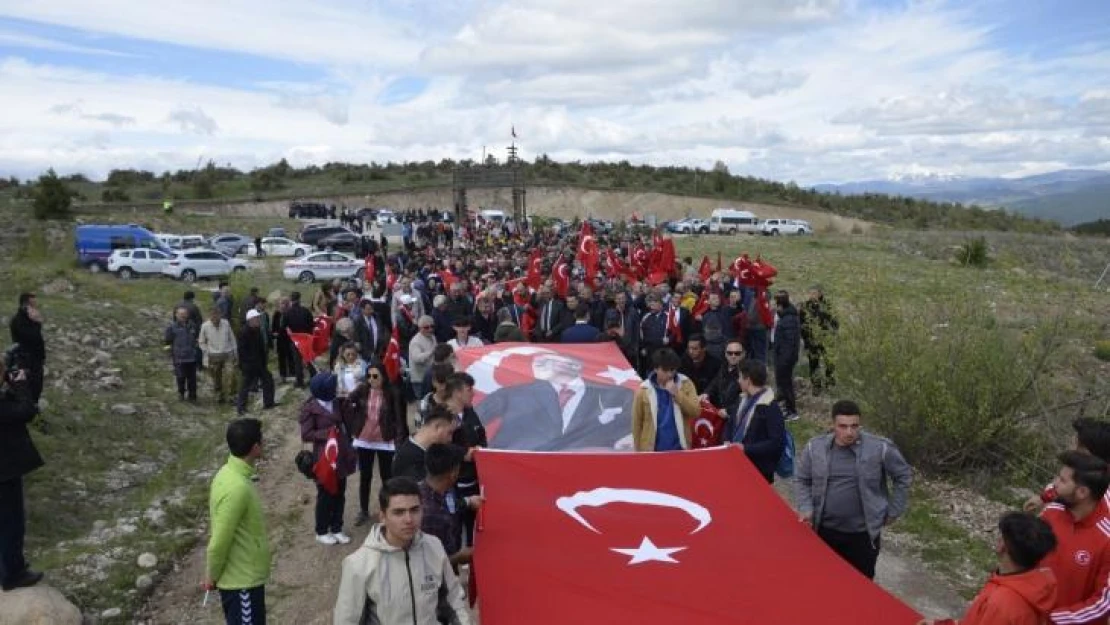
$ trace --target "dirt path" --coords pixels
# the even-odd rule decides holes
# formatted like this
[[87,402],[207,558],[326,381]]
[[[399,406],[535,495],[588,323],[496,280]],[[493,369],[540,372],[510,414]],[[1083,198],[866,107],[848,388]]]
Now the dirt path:
[[[349,546],[324,547],[315,543],[313,529],[315,490],[311,483],[295,470],[292,459],[300,447],[296,418],[297,400],[293,397],[265,420],[267,458],[261,466],[259,487],[266,511],[273,552],[277,555],[271,580],[267,587],[268,620],[274,624],[323,625],[331,622],[331,611],[338,586],[341,560],[364,541],[369,525],[355,528],[351,522],[357,509],[357,480],[349,480],[345,530],[353,539]],[[878,563],[877,582],[927,617],[934,618],[960,615],[967,603],[947,584],[899,548],[896,534],[886,541]],[[201,605],[204,593],[198,588],[204,572],[204,547],[202,543],[160,584],[140,621],[154,625],[189,623],[201,625],[218,625],[224,622],[217,596],[212,596],[206,608]]]

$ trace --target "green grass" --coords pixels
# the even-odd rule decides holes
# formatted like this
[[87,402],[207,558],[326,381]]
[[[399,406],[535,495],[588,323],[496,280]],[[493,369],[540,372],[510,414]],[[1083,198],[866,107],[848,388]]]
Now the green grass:
[[[196,407],[177,401],[170,362],[160,343],[172,307],[187,287],[196,291],[202,310],[212,303],[207,291],[217,284],[203,281],[191,287],[158,277],[125,282],[109,275],[94,275],[75,266],[71,228],[55,229],[36,224],[6,266],[0,285],[0,301],[15,303],[19,291],[36,291],[46,323],[47,371],[44,398],[48,407],[33,426],[32,435],[47,464],[26,480],[28,514],[27,548],[33,564],[48,571],[51,580],[84,611],[92,614],[115,606],[124,610],[123,620],[143,601],[143,593],[134,591],[135,576],[151,572],[137,569],[136,557],[147,550],[157,555],[162,573],[202,538],[207,506],[207,474],[225,460],[224,426],[234,415],[234,408],[214,404],[206,377],[198,375],[201,403]],[[106,367],[119,369],[124,389],[86,390],[92,365],[86,364],[103,337],[112,356]],[[251,231],[274,220],[224,219],[218,224],[203,217],[158,224],[169,230],[214,228]],[[294,286],[280,278],[280,259],[271,259],[264,270],[251,275],[251,282],[265,293]],[[120,519],[130,522],[135,531],[100,541],[88,540],[98,520],[111,529]],[[145,518],[143,513],[160,503],[165,516],[160,526]],[[43,287],[63,279],[73,290],[49,294]],[[129,404],[138,409],[135,415],[113,414],[112,405]],[[144,473],[120,468],[123,462],[151,467]],[[138,339],[138,347],[120,346],[129,336]],[[108,577],[100,581],[90,575],[98,568]],[[95,339],[92,345],[81,344],[85,333]],[[62,378],[69,390],[54,385]],[[108,566],[92,567],[97,559]]]

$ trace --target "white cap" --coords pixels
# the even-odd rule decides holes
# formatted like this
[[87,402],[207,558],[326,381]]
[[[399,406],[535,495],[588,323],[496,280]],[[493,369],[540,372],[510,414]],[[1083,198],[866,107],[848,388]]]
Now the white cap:
[[246,320],[249,321],[262,315],[259,311],[255,309],[250,309],[246,314]]

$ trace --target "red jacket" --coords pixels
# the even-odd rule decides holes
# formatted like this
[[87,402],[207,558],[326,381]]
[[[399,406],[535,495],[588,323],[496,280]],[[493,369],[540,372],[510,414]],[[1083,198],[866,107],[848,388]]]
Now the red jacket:
[[1063,505],[1054,503],[1047,506],[1041,516],[1052,528],[1058,542],[1057,548],[1041,564],[1051,569],[1057,579],[1057,594],[1056,603],[1050,617],[1054,625],[1082,625],[1106,622],[1110,612],[1110,520],[1106,501],[1101,499],[1096,509],[1082,520],[1076,521]]
[[[1044,567],[1020,573],[1007,575],[993,574],[973,601],[959,625],[1044,625],[1048,623],[1048,614],[1056,602],[1056,581],[1052,571]],[[936,625],[957,625],[955,620],[938,621]]]

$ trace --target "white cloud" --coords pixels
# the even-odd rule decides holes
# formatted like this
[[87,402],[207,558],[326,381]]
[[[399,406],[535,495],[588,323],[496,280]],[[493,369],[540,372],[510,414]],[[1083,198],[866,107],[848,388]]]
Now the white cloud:
[[51,39],[22,33],[7,31],[0,31],[0,46],[28,49],[33,49],[98,56],[129,57],[134,56],[129,54],[102,48],[72,44]]
[[[226,87],[159,73],[152,62],[144,76],[107,74],[13,58],[0,59],[5,115],[0,117],[0,173],[31,174],[48,166],[97,174],[114,167],[191,168],[200,156],[248,168],[286,157],[295,162],[478,158],[484,145],[500,154],[514,125],[525,159],[543,152],[558,159],[611,159],[707,167],[723,159],[733,172],[809,182],[879,177],[913,171],[1004,176],[1053,166],[1110,166],[1110,54],[1106,43],[1068,47],[1049,57],[1000,44],[988,21],[939,0],[909,2],[905,7],[864,10],[851,0],[657,0],[647,9],[637,0],[488,0],[439,6],[401,0],[369,6],[361,1],[209,0],[153,5],[112,0],[92,4],[57,0],[47,3],[0,4],[0,14],[124,37],[257,55],[321,71],[325,77],[306,82],[259,80],[247,74]],[[413,84],[413,97],[388,98],[392,84]]]

